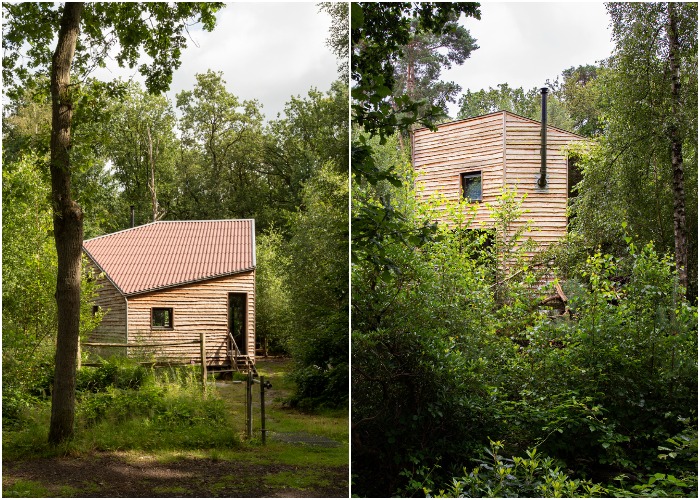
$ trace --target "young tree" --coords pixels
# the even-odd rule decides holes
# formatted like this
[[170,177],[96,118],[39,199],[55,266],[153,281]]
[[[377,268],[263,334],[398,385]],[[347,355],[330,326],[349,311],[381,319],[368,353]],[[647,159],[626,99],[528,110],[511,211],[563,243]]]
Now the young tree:
[[[172,79],[172,72],[178,67],[181,51],[187,42],[183,34],[190,19],[199,19],[207,30],[212,30],[215,23],[214,13],[222,6],[218,3],[183,3],[174,5],[157,3],[91,3],[67,2],[63,4],[33,3],[3,4],[3,12],[6,23],[3,28],[3,78],[12,95],[17,95],[17,87],[37,74],[49,74],[52,106],[50,161],[54,234],[58,260],[56,296],[58,315],[58,326],[55,373],[49,441],[57,444],[71,438],[74,430],[76,361],[79,335],[81,256],[83,236],[83,211],[73,197],[71,182],[73,166],[71,162],[71,129],[75,105],[74,96],[78,79],[72,78],[72,73],[82,78],[96,65],[103,65],[111,49],[119,47],[116,59],[120,65],[135,67],[141,48],[153,59],[151,65],[141,65],[138,70],[146,76],[146,84],[151,93],[167,89]],[[25,43],[30,47],[27,51],[29,69],[18,62]],[[56,40],[55,51],[49,49],[55,36]]]
[[[665,244],[674,249],[676,267],[681,285],[688,287],[688,258],[690,234],[697,235],[697,192],[695,187],[697,180],[697,12],[696,4],[668,3],[610,3],[607,7],[612,20],[613,36],[616,48],[603,79],[605,94],[609,104],[606,115],[606,141],[610,149],[606,183],[618,183],[620,196],[626,201],[628,218],[633,231],[641,233],[650,221],[655,221],[660,234],[673,234],[672,238],[665,237]],[[648,212],[654,205],[660,207],[656,214]],[[695,217],[685,216],[689,209]],[[691,272],[696,275],[696,264]],[[686,189],[693,198],[688,199]]]

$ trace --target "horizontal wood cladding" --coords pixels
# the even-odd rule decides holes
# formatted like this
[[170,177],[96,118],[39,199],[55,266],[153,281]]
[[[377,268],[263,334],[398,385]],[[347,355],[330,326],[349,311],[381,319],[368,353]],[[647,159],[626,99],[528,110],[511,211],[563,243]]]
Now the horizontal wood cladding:
[[441,125],[435,133],[425,128],[415,131],[413,141],[413,164],[417,174],[416,189],[419,200],[425,200],[438,194],[451,201],[458,201],[461,196],[460,174],[478,171],[482,172],[482,199],[473,224],[483,228],[494,225],[485,203],[495,203],[503,189],[515,190],[519,197],[524,197],[521,208],[524,212],[520,222],[513,225],[513,230],[532,220],[533,230],[524,234],[526,238],[532,238],[542,249],[565,235],[567,223],[568,170],[565,146],[573,142],[582,141],[582,137],[551,127],[547,127],[547,186],[543,189],[536,184],[540,173],[541,123],[506,112],[499,112],[483,116]]
[[504,118],[502,114],[497,114],[440,125],[435,133],[425,128],[415,131],[413,142],[413,161],[416,172],[416,189],[419,199],[426,200],[432,196],[441,195],[452,201],[458,201],[461,196],[461,182],[460,177],[461,173],[481,172],[482,186],[482,199],[478,206],[475,222],[486,221],[490,218],[485,203],[495,202],[503,187],[503,146]]
[[567,219],[566,215],[568,192],[568,173],[567,156],[564,149],[568,144],[581,140],[578,136],[551,127],[547,128],[547,186],[543,189],[537,185],[541,164],[541,124],[515,115],[505,113],[506,125],[505,156],[506,160],[505,183],[508,188],[515,189],[520,196],[527,195],[524,199],[521,207],[524,212],[524,219],[533,221],[534,231],[526,232],[523,236],[532,238],[543,248],[555,242],[566,235]]
[[[127,310],[125,298],[95,265],[89,258],[86,270],[96,282],[97,288],[97,294],[92,301],[93,305],[99,307],[102,317],[100,324],[91,332],[87,336],[87,342],[114,343],[126,343],[126,324]],[[115,356],[123,356],[127,353],[124,348],[112,348],[94,347],[88,346],[85,351],[104,357]]]
[[[247,293],[247,351],[253,358],[255,351],[255,271],[248,272],[129,297],[129,343],[136,342],[150,343],[194,340],[199,341],[201,332],[205,333],[206,339],[208,364],[223,364],[227,361],[228,329],[228,293]],[[193,345],[158,347],[145,349],[130,348],[130,355],[138,356],[137,351],[147,351],[145,354],[161,358],[192,360],[196,361],[200,359],[200,345]],[[152,308],[173,308],[172,328],[157,328],[151,326],[151,316]]]

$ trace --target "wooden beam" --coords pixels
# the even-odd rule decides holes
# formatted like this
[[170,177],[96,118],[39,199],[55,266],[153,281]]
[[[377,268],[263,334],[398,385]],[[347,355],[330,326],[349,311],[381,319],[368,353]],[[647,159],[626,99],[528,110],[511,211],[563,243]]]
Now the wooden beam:
[[164,343],[137,344],[135,343],[96,343],[84,342],[81,344],[85,346],[102,347],[137,347],[145,348],[152,347],[175,346],[181,345],[200,344],[200,340],[195,340],[193,341],[187,341]]

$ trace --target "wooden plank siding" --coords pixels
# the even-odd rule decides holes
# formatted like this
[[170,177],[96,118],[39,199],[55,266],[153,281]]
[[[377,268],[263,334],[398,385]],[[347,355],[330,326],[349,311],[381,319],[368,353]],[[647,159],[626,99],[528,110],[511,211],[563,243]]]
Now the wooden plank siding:
[[[494,225],[484,203],[494,203],[503,189],[516,189],[519,197],[528,194],[521,207],[528,212],[513,227],[521,227],[527,219],[534,222],[533,231],[525,233],[525,237],[531,237],[542,249],[566,235],[568,192],[568,160],[563,149],[570,142],[585,140],[580,136],[552,127],[547,128],[547,186],[543,189],[537,186],[540,168],[541,123],[504,111],[440,125],[435,133],[425,128],[416,130],[413,137],[413,164],[416,171],[416,192],[419,200],[426,200],[439,192],[453,202],[461,198],[460,174],[480,171],[482,175],[482,200],[478,207],[475,223],[483,222],[486,227]],[[437,222],[445,222],[441,217]]]
[[[93,300],[93,305],[98,306],[103,314],[101,322],[87,337],[87,342],[112,343],[125,343],[127,339],[127,305],[125,297],[120,292],[92,262],[88,259],[86,270],[96,282],[97,288],[97,295]],[[112,355],[126,355],[126,350],[122,348],[89,347],[89,351],[104,357],[108,357]]]
[[417,174],[416,183],[417,195],[420,200],[425,200],[439,193],[450,201],[458,201],[461,195],[460,173],[482,172],[482,201],[479,205],[475,221],[488,223],[490,219],[484,204],[488,202],[494,203],[503,186],[503,157],[504,117],[499,113],[440,125],[435,133],[427,129],[417,129],[413,136],[413,164]]
[[543,189],[537,185],[541,163],[540,151],[541,147],[541,123],[509,113],[504,113],[506,118],[505,156],[506,160],[505,185],[510,189],[516,189],[519,196],[527,195],[521,207],[527,212],[523,217],[534,221],[533,231],[524,233],[524,237],[531,237],[543,249],[566,235],[567,228],[568,180],[568,159],[563,148],[570,143],[583,140],[580,136],[552,127],[547,127],[547,186]]
[[[206,340],[208,364],[213,365],[227,364],[228,308],[228,293],[247,293],[247,352],[254,360],[255,352],[255,271],[241,273],[128,297],[129,311],[129,342],[141,342],[146,343],[199,340],[202,330],[206,335]],[[200,358],[200,345],[185,345],[154,348],[150,352],[159,359],[164,358],[198,362]],[[173,308],[172,328],[156,328],[151,326],[151,310],[155,308]],[[134,356],[138,356],[137,352],[145,349],[131,349]]]

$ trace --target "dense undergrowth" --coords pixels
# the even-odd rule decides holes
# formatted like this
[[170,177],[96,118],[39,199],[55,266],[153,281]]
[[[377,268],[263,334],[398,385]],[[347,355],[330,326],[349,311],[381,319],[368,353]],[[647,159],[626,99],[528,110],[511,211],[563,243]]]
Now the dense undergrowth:
[[[484,234],[456,229],[467,226],[473,214],[465,206],[453,207],[452,224],[441,226],[436,237],[418,248],[403,241],[383,241],[383,257],[393,264],[389,273],[369,263],[353,266],[353,493],[362,496],[660,496],[697,496],[697,307],[687,302],[678,284],[671,258],[658,254],[651,243],[638,248],[628,236],[626,253],[617,257],[579,246],[574,256],[566,244],[535,260],[527,259],[523,226],[514,223],[524,217],[517,196],[507,192],[493,209],[495,227],[490,244]],[[542,299],[554,290],[540,287],[544,270],[554,270],[568,298],[567,311],[562,315],[542,306]],[[415,207],[416,219],[434,220],[430,207]]]
[[240,443],[223,400],[214,394],[203,394],[198,372],[193,368],[146,368],[128,360],[110,358],[101,367],[85,367],[78,371],[76,407],[76,428],[80,429],[73,440],[58,450],[48,445],[46,441],[50,416],[50,394],[51,379],[48,375],[28,392],[3,391],[3,450],[5,458],[52,455],[58,452],[87,452],[95,450],[113,450],[130,449],[153,450],[215,448],[233,448]]

